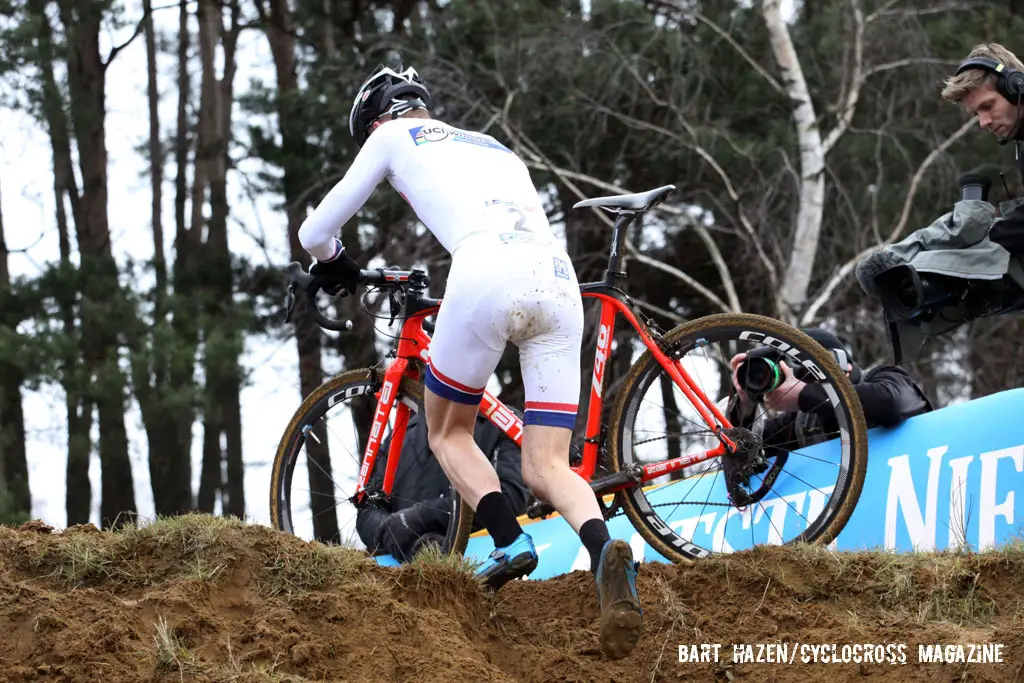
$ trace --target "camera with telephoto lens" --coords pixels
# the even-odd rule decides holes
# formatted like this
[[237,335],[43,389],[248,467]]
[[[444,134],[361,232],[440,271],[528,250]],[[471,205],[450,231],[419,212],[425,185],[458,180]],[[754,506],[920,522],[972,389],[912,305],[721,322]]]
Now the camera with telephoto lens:
[[[1016,306],[1021,298],[1019,289],[1008,276],[998,280],[972,279],[919,271],[912,265],[881,253],[857,275],[873,281],[873,287],[882,304],[888,320],[930,322],[945,309],[952,307],[959,309],[957,314],[964,322],[996,313]],[[967,173],[959,179],[962,200],[986,200],[991,182],[987,177]]]
[[875,277],[875,284],[884,309],[895,319],[911,320],[917,318],[930,318],[934,313],[947,306],[954,305],[965,298],[969,284],[963,279],[931,273],[920,273],[912,265],[904,263],[892,266]]
[[740,385],[746,392],[751,399],[756,400],[781,385],[785,378],[780,363],[785,355],[777,349],[765,346],[753,350],[747,353],[746,357],[737,369],[737,379]]

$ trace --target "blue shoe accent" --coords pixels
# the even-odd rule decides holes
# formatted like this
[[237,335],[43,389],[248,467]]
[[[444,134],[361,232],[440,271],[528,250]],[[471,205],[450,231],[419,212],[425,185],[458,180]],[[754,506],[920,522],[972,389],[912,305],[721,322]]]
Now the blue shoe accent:
[[495,549],[489,556],[482,567],[477,570],[476,576],[482,579],[486,586],[496,591],[509,581],[529,575],[536,567],[539,559],[531,537],[523,532],[514,542],[507,546]]
[[384,554],[382,555],[374,556],[373,558],[379,566],[390,567],[398,567],[402,564],[390,554]]

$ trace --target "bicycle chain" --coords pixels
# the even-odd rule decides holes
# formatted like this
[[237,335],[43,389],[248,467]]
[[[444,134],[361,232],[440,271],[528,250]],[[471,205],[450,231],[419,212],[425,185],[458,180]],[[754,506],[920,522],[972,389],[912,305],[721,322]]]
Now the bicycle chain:
[[[650,508],[655,508],[671,506],[688,505],[699,505],[715,507],[736,507],[731,503],[723,503],[706,501],[702,502],[696,501],[692,502],[682,501],[677,502],[670,502],[655,504],[650,504]],[[620,511],[606,518],[606,521],[614,519],[625,514],[625,511],[620,509]]]

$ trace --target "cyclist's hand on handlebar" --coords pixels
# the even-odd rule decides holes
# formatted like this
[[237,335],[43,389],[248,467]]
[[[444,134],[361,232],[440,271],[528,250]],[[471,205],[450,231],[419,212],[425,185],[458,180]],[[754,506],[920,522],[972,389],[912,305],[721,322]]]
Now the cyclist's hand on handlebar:
[[344,247],[337,257],[329,261],[317,261],[309,268],[309,273],[315,277],[314,284],[331,296],[348,293],[355,294],[358,285],[360,274],[360,266],[348,255]]

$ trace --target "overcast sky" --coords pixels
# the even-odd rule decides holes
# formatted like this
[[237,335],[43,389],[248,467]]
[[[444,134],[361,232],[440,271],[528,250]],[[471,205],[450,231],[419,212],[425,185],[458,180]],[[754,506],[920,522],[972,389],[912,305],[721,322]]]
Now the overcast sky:
[[[107,72],[108,213],[115,257],[122,263],[127,257],[140,261],[152,258],[151,193],[146,159],[136,150],[148,142],[145,43],[141,36],[117,55]],[[41,264],[59,259],[49,143],[43,128],[23,113],[0,108],[0,180],[3,215],[9,249],[30,248],[23,254],[10,255],[12,276],[38,274]],[[297,387],[297,358],[293,338],[279,344],[250,340],[243,361],[251,380],[242,393],[243,445],[246,461],[247,514],[253,521],[268,523],[269,464],[281,433],[301,397]],[[57,385],[36,392],[24,391],[33,515],[59,527],[65,525],[66,418],[63,392]],[[265,197],[255,206],[232,175],[232,222],[229,240],[232,251],[267,261],[251,234],[265,238],[270,257],[280,264],[287,261],[285,218]],[[240,35],[236,92],[244,91],[252,77],[274,81],[273,67],[264,34],[250,29]],[[146,455],[148,448],[137,406],[133,404],[127,416],[136,498],[142,516],[154,515]],[[173,55],[160,55],[161,125],[166,132],[174,129],[176,116],[175,61]],[[172,258],[173,224],[173,165],[167,166],[164,194],[165,253]],[[154,15],[159,29],[176,36],[177,9],[159,11]],[[99,463],[94,454],[90,472],[93,489],[93,521],[98,523]],[[193,449],[194,490],[198,487],[201,426],[197,421]],[[103,54],[131,34],[131,28],[101,37]],[[141,17],[141,4],[129,3],[128,17]]]

